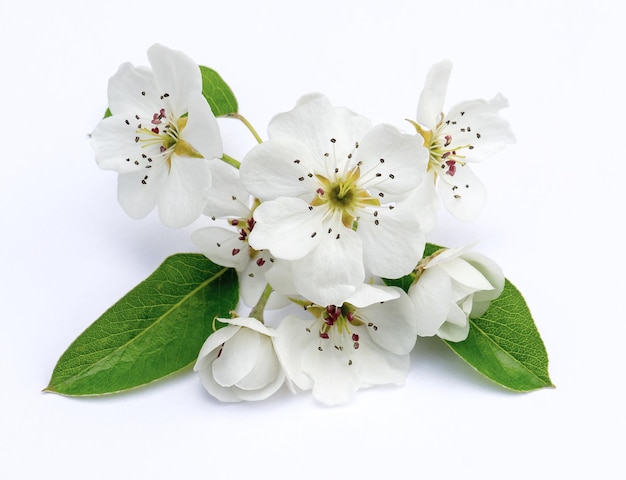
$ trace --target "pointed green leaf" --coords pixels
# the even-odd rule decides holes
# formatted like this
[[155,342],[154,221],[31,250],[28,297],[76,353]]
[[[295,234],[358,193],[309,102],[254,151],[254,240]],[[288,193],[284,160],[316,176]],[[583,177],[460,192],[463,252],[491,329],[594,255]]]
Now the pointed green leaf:
[[229,312],[236,307],[238,300],[238,282],[235,270],[216,265],[200,254],[178,254],[169,257],[144,281],[129,292],[82,333],[68,348],[58,361],[46,391],[79,396],[113,393],[141,386],[181,370],[193,364],[205,339],[213,332],[214,317],[230,317]]
[[492,304],[482,317],[470,320],[471,326],[467,340],[460,342],[446,342],[456,353],[479,372],[496,383],[515,391],[528,391],[553,386],[548,373],[548,359],[547,352],[524,299],[516,288],[506,279],[503,293]]
[[217,72],[205,66],[200,66],[202,77],[202,92],[216,117],[232,114],[238,112],[238,103],[231,89]]

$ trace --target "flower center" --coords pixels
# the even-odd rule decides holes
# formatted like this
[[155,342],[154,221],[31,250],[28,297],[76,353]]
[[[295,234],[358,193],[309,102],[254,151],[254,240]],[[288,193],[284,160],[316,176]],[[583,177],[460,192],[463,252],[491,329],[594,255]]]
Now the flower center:
[[429,151],[429,161],[428,170],[432,169],[437,174],[444,174],[454,176],[457,169],[457,164],[464,166],[466,162],[462,161],[465,157],[457,152],[466,149],[473,149],[473,145],[454,145],[452,135],[443,131],[444,126],[449,125],[449,120],[444,123],[443,118],[443,114],[441,114],[435,132],[413,121],[408,120],[415,127],[417,131],[424,139],[424,145]]
[[141,142],[143,148],[153,147],[157,146],[162,157],[166,160],[169,168],[171,168],[171,157],[174,153],[180,156],[195,158],[203,158],[203,156],[188,143],[181,138],[181,133],[187,123],[188,117],[184,116],[176,119],[172,115],[167,113],[165,108],[161,108],[158,112],[154,113],[150,121],[151,126],[147,127],[140,123],[137,128],[136,133],[135,142]]
[[310,206],[318,206],[323,205],[327,207],[333,215],[339,215],[344,226],[348,228],[353,228],[354,223],[358,215],[359,210],[367,206],[380,206],[379,199],[371,196],[368,191],[360,187],[358,183],[360,176],[360,164],[358,164],[342,177],[338,176],[332,180],[320,175],[315,175],[319,183],[319,187],[316,191],[317,195],[311,203]]
[[[256,223],[253,217],[248,218],[234,219],[228,220],[229,224],[235,227],[239,234],[238,240],[248,243],[248,253],[250,258],[254,258],[258,252],[250,246],[248,242],[248,238],[254,227]],[[234,256],[240,253],[241,250],[235,247],[232,251],[232,255]],[[261,262],[260,267],[264,262],[265,264],[264,260],[260,259]]]

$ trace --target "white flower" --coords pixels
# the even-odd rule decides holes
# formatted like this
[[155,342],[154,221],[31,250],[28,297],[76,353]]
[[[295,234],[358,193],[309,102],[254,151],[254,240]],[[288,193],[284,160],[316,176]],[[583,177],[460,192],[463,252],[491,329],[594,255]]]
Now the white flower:
[[300,294],[320,305],[341,304],[364,281],[366,268],[373,275],[397,278],[411,271],[421,256],[424,246],[424,232],[420,224],[420,210],[401,203],[420,183],[427,165],[427,153],[415,136],[402,134],[391,126],[381,125],[372,128],[368,120],[346,109],[333,107],[327,98],[317,93],[301,98],[292,111],[274,116],[268,128],[269,140],[253,148],[241,162],[241,179],[248,191],[263,202],[253,213],[256,224],[249,240],[254,249],[269,249],[275,257],[291,261],[295,284]]
[[224,402],[253,401],[266,399],[278,390],[284,382],[285,377],[273,347],[272,338],[276,333],[255,319],[242,317],[233,319],[218,319],[229,324],[210,335],[200,351],[194,370],[198,372],[203,385],[212,396]]
[[409,353],[416,342],[416,328],[412,304],[404,292],[396,288],[365,285],[358,289],[356,294],[341,306],[330,305],[324,308],[312,304],[304,307],[317,318],[313,321],[291,316],[286,317],[277,329],[277,335],[274,340],[276,351],[289,379],[302,390],[311,390],[315,399],[325,404],[334,405],[346,403],[352,398],[358,389],[383,384],[403,385],[409,370]]
[[[240,182],[238,170],[222,161],[212,162],[211,169],[213,180],[213,186],[205,192],[207,199],[207,204],[204,210],[204,214],[214,219],[227,219],[228,228],[218,226],[206,227],[194,232],[191,238],[196,247],[213,262],[219,265],[235,268],[238,274],[240,286],[240,295],[245,304],[251,307],[255,305],[266,286],[265,272],[271,267],[274,260],[267,250],[258,251],[249,246],[248,238],[254,227],[253,210],[257,204]],[[267,305],[269,309],[279,308],[289,303],[287,298],[273,292]]]
[[172,227],[179,227],[189,224],[200,215],[205,204],[203,190],[212,183],[208,160],[222,156],[222,143],[216,119],[202,93],[202,80],[199,66],[184,54],[156,44],[147,51],[152,68],[136,67],[129,63],[122,64],[109,82],[108,99],[111,116],[102,120],[96,127],[92,135],[92,146],[100,168],[118,171],[118,202],[132,218],[143,218],[157,206],[162,223]]
[[408,294],[414,304],[418,335],[423,336],[437,335],[447,340],[458,342],[466,339],[470,328],[469,318],[476,318],[485,313],[491,302],[502,293],[504,286],[504,276],[499,266],[485,256],[470,251],[466,248],[440,250],[419,264],[417,281],[409,288]]
[[486,202],[486,191],[483,185],[471,170],[467,163],[482,161],[502,148],[505,144],[514,143],[515,139],[507,121],[499,115],[499,110],[509,105],[507,101],[500,93],[490,101],[480,100],[465,101],[454,105],[446,115],[442,114],[448,81],[451,73],[452,65],[449,61],[443,61],[434,65],[429,72],[419,100],[415,125],[430,153],[429,172],[438,182],[439,193],[445,206],[453,215],[462,220],[470,221],[476,218]]

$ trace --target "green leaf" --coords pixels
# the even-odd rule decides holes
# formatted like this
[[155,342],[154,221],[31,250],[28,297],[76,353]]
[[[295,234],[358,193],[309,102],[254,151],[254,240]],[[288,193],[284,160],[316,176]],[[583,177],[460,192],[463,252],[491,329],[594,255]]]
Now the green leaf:
[[238,301],[238,282],[235,270],[213,264],[205,256],[197,254],[178,254],[169,257],[145,280],[123,297],[82,333],[69,347],[57,362],[49,384],[45,391],[78,396],[114,393],[141,386],[181,370],[193,364],[205,339],[214,331],[214,317],[229,318]]
[[548,358],[546,350],[526,303],[520,292],[506,279],[503,293],[491,303],[490,307],[482,317],[470,320],[471,325],[468,338],[461,342],[446,342],[452,350],[483,375],[502,386],[515,391],[528,391],[553,386],[548,373]]
[[200,66],[202,77],[202,92],[216,117],[232,114],[238,112],[238,103],[231,89],[217,72],[205,66]]

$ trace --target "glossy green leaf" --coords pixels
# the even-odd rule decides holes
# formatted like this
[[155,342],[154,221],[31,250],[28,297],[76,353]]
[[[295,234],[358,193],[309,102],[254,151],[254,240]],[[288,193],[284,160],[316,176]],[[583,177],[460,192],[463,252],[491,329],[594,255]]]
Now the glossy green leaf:
[[217,117],[239,112],[238,111],[238,103],[231,89],[217,72],[205,66],[200,66],[202,77],[202,92],[210,106],[214,115]]
[[228,318],[238,303],[238,280],[235,270],[216,265],[200,254],[177,254],[166,259],[151,275],[122,298],[82,333],[68,348],[58,361],[46,391],[75,396],[106,394],[123,391],[146,384],[181,370],[193,364],[204,341],[213,332],[215,317]]
[[548,355],[525,300],[515,286],[506,280],[503,293],[492,303],[486,313],[481,317],[470,320],[471,326],[468,338],[461,342],[446,342],[456,353],[479,372],[496,383],[515,391],[528,391],[553,386],[548,373]]

